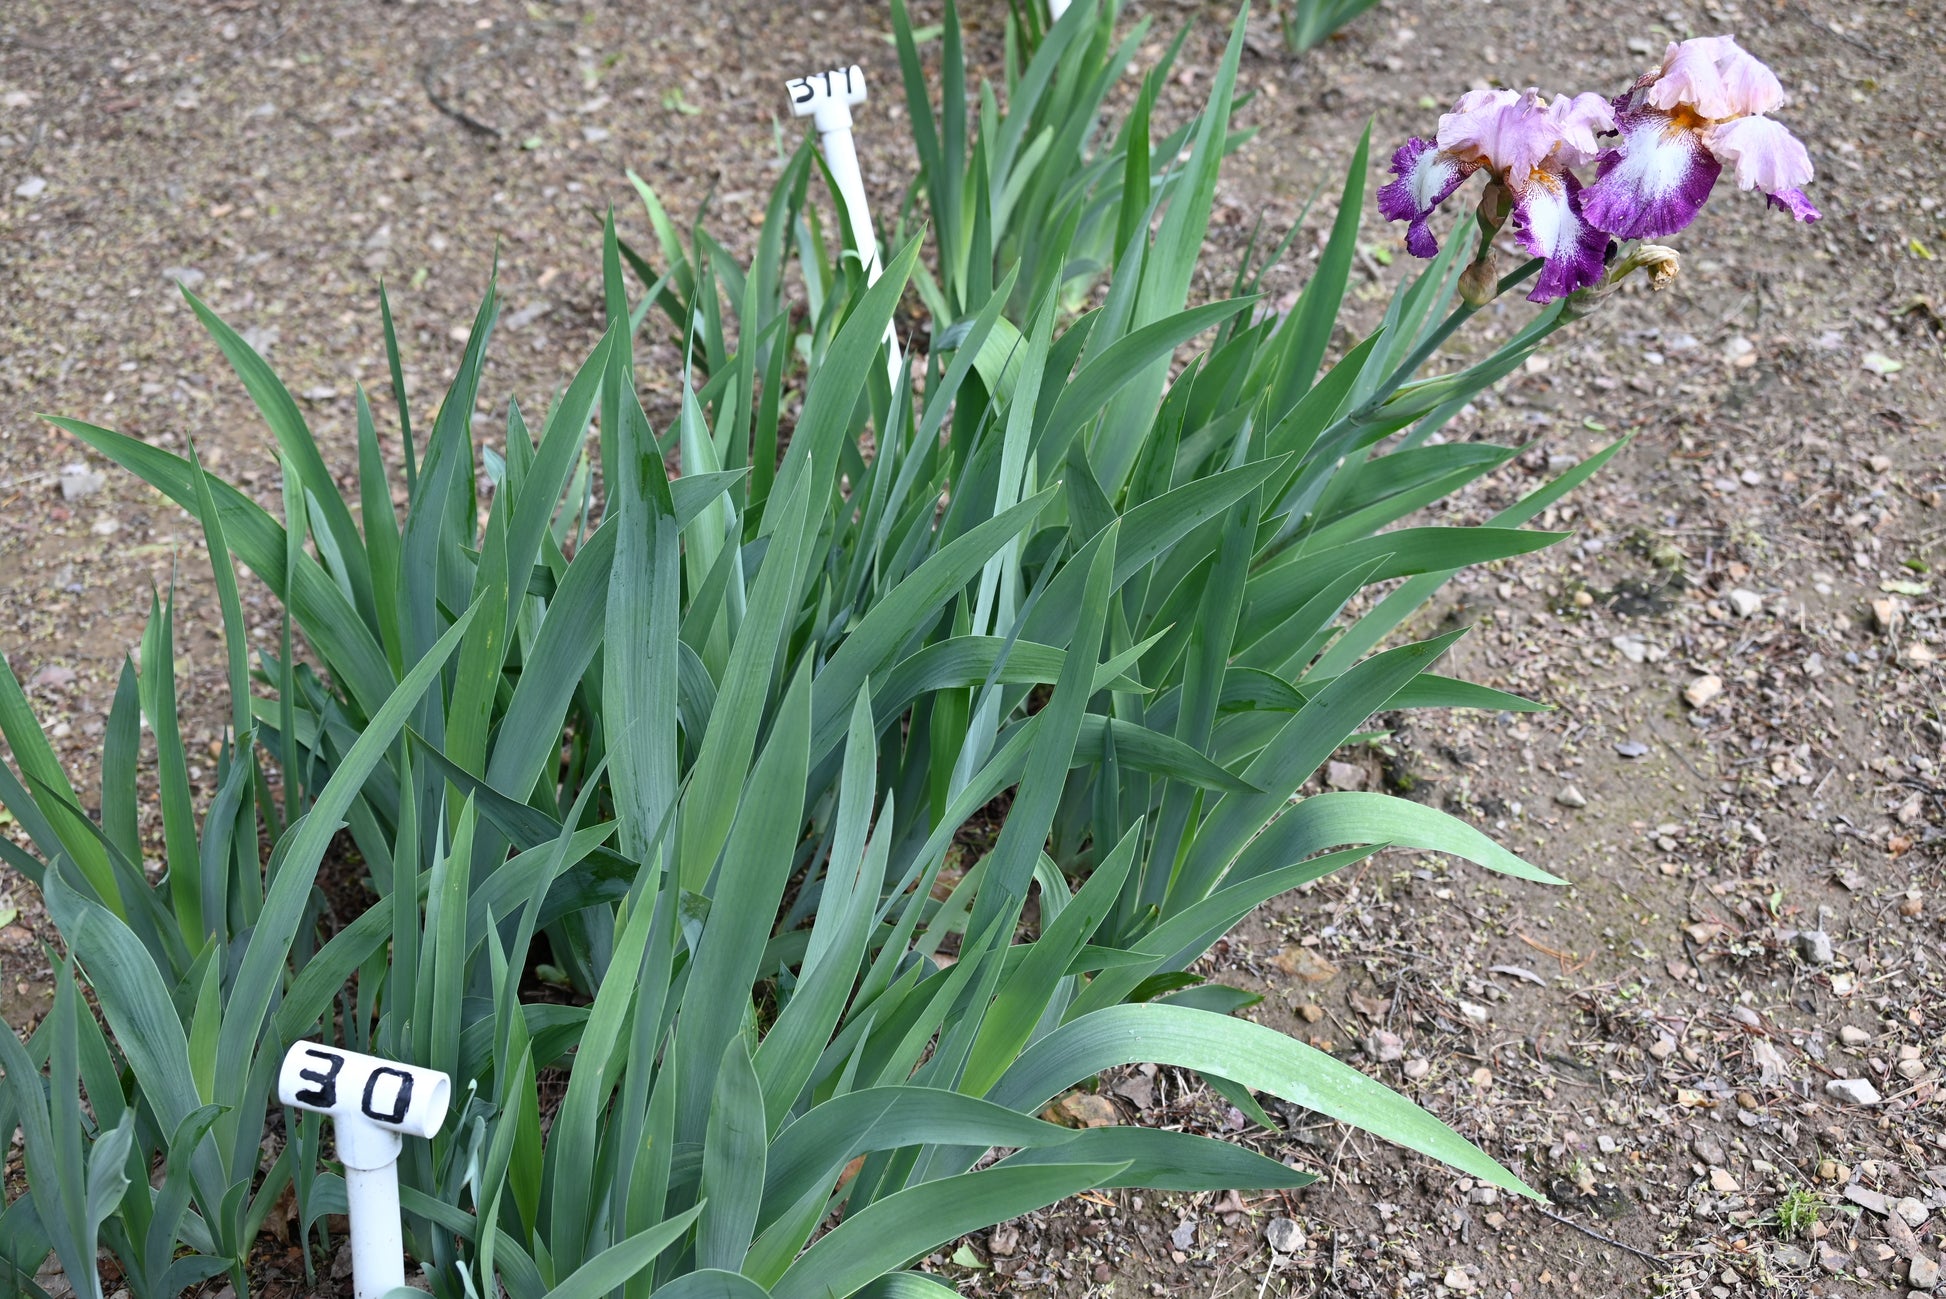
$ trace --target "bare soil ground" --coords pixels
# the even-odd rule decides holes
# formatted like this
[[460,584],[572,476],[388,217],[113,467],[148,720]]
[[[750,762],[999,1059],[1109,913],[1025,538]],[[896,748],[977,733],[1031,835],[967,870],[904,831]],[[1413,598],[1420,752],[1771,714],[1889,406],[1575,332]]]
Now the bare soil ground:
[[[1453,670],[1557,705],[1548,715],[1399,715],[1387,742],[1341,756],[1333,781],[1394,789],[1462,814],[1574,885],[1551,891],[1404,852],[1267,906],[1218,949],[1211,971],[1266,994],[1256,1016],[1344,1056],[1423,1102],[1550,1194],[1549,1206],[1520,1204],[1296,1110],[1265,1131],[1168,1069],[1103,1080],[1119,1118],[1226,1131],[1323,1176],[1291,1197],[1092,1195],[941,1252],[934,1262],[968,1294],[1851,1295],[1929,1290],[1946,1220],[1946,1138],[1937,1079],[1946,1062],[1946,711],[1941,313],[1946,310],[1946,53],[1931,5],[1747,0],[1623,16],[1607,5],[1387,0],[1323,49],[1294,57],[1260,16],[1243,67],[1259,137],[1225,170],[1209,265],[1225,275],[1257,215],[1281,232],[1321,181],[1318,229],[1363,121],[1375,118],[1374,163],[1471,83],[1618,90],[1673,37],[1730,30],[1781,72],[1827,220],[1808,231],[1726,189],[1680,238],[1685,270],[1673,291],[1623,293],[1455,423],[1448,435],[1527,443],[1525,454],[1450,509],[1473,521],[1622,432],[1635,441],[1595,484],[1547,521],[1576,535],[1553,551],[1455,581],[1423,624],[1472,623]],[[485,387],[489,441],[510,394],[538,407],[597,337],[598,214],[612,203],[640,230],[622,169],[633,165],[683,218],[711,196],[711,227],[734,244],[752,229],[774,172],[784,76],[858,60],[878,91],[859,128],[877,211],[893,213],[911,173],[885,12],[876,5],[201,2],[13,0],[0,10],[0,643],[86,789],[121,657],[134,645],[152,586],[176,577],[190,735],[217,739],[220,644],[195,529],[168,503],[111,468],[99,490],[68,499],[61,472],[86,457],[33,413],[66,413],[201,454],[275,508],[278,468],[245,396],[168,282],[184,280],[269,353],[349,477],[352,384],[385,387],[373,279],[392,285],[415,405],[430,409],[496,254],[508,311]],[[0,941],[0,1013],[23,1028],[46,1006],[45,917],[17,879]],[[1158,38],[1194,20],[1169,112],[1188,111],[1214,64],[1228,7],[1156,3]],[[1409,258],[1373,216],[1355,323],[1370,323]],[[1518,301],[1487,312],[1460,348],[1483,349],[1526,318]],[[967,4],[973,47],[996,58],[1003,4]],[[666,348],[640,367],[661,400],[675,388]],[[1855,1105],[1827,1087],[1869,1081],[1879,1103]],[[1794,1236],[1779,1218],[1787,1202],[1817,1209]],[[1304,282],[1301,259],[1270,286],[1285,295]]]

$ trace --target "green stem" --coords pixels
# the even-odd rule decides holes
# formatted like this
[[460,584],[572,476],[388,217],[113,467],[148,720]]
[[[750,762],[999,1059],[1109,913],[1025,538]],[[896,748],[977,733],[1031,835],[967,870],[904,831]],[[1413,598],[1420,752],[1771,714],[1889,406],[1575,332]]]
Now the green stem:
[[[1395,369],[1366,402],[1338,423],[1360,421],[1374,414],[1450,337],[1463,323],[1479,310],[1478,306],[1463,302]],[[1496,282],[1495,297],[1503,295],[1537,272],[1543,264],[1543,259],[1533,258]]]
[[[1343,429],[1372,417],[1479,307],[1462,301],[1414,350],[1358,408],[1334,421],[1313,443],[1313,448],[1328,446]],[[1543,264],[1543,259],[1535,257],[1496,281],[1495,298],[1504,294],[1537,272]],[[1286,534],[1272,542],[1253,561],[1253,569],[1260,568],[1274,559],[1292,539]],[[1294,527],[1293,522],[1286,522],[1285,527]]]

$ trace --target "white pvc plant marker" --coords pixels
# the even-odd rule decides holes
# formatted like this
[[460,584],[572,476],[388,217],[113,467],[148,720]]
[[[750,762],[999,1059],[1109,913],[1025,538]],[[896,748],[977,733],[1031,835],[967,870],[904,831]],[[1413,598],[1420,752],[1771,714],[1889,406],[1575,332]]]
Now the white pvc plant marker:
[[396,1163],[404,1135],[430,1139],[440,1129],[447,1112],[451,1088],[449,1078],[443,1073],[314,1043],[298,1042],[290,1048],[279,1071],[278,1093],[281,1103],[327,1115],[334,1121],[337,1152],[344,1165],[356,1299],[378,1299],[405,1282]]
[[[855,147],[851,107],[866,102],[867,90],[862,68],[855,64],[845,69],[834,69],[787,81],[794,116],[813,118],[827,166],[847,210],[850,236],[865,266],[868,283],[875,283],[882,273],[882,264]],[[886,334],[889,376],[896,389],[902,358],[894,329],[888,324]]]

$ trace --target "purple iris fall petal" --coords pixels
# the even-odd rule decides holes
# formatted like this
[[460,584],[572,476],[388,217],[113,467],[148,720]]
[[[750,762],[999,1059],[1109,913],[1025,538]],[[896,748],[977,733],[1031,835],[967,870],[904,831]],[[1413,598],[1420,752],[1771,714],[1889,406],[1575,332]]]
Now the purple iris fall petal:
[[1380,188],[1376,195],[1379,210],[1386,219],[1408,221],[1407,248],[1413,255],[1428,259],[1436,254],[1439,246],[1426,221],[1429,214],[1477,169],[1477,163],[1465,163],[1416,136],[1395,152],[1390,168],[1398,179]]
[[1604,273],[1604,257],[1610,237],[1587,222],[1581,210],[1584,189],[1570,172],[1536,171],[1512,209],[1512,232],[1520,245],[1544,263],[1529,296],[1531,301],[1546,303],[1600,282]]
[[1785,211],[1801,222],[1813,222],[1821,219],[1821,213],[1810,201],[1801,189],[1788,189],[1767,196],[1768,204]]
[[1677,122],[1669,113],[1644,108],[1619,121],[1620,144],[1601,155],[1597,181],[1585,191],[1580,205],[1589,224],[1619,238],[1654,238],[1669,235],[1687,226],[1707,199],[1722,169],[1705,145],[1699,132]]

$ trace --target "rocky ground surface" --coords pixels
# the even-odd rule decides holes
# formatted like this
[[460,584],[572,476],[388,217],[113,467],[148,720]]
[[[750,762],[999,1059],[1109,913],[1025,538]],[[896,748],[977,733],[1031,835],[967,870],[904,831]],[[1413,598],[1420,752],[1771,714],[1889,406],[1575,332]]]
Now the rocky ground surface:
[[[1946,1211],[1946,1132],[1937,1084],[1946,1062],[1946,762],[1942,350],[1946,239],[1946,53],[1923,5],[1746,0],[1631,14],[1604,6],[1387,0],[1319,51],[1290,55],[1267,16],[1254,20],[1243,75],[1258,136],[1225,170],[1208,264],[1225,275],[1259,213],[1278,231],[1323,181],[1315,230],[1366,118],[1383,153],[1470,84],[1618,90],[1673,37],[1730,30],[1778,68],[1794,101],[1784,112],[1817,159],[1824,222],[1808,231],[1726,189],[1682,237],[1683,277],[1662,295],[1629,292],[1558,340],[1447,431],[1527,448],[1449,509],[1474,521],[1621,433],[1635,439],[1598,481],[1545,521],[1576,534],[1564,547],[1456,580],[1423,622],[1473,624],[1452,670],[1556,705],[1541,715],[1398,715],[1386,742],[1338,756],[1327,783],[1394,790],[1462,814],[1574,885],[1553,891],[1402,852],[1269,905],[1218,948],[1208,972],[1265,994],[1255,1016],[1341,1055],[1430,1106],[1550,1196],[1523,1204],[1304,1113],[1273,1108],[1267,1130],[1173,1070],[1135,1069],[1068,1103],[1076,1122],[1146,1122],[1225,1132],[1322,1176],[1288,1197],[1090,1195],[943,1250],[933,1262],[968,1294],[1402,1295],[1903,1294],[1937,1285]],[[121,658],[135,643],[152,585],[178,580],[187,733],[207,745],[221,726],[219,638],[195,529],[170,505],[33,417],[70,414],[201,455],[275,508],[279,468],[244,394],[174,291],[187,284],[268,353],[349,476],[354,383],[385,387],[373,279],[391,285],[415,404],[431,409],[496,255],[507,309],[486,384],[485,428],[498,428],[508,394],[541,405],[598,333],[598,215],[611,204],[646,238],[623,171],[634,166],[684,219],[709,196],[712,229],[746,243],[776,169],[784,76],[857,60],[879,89],[859,129],[876,210],[894,212],[911,169],[884,10],[867,4],[336,4],[19,0],[0,10],[0,644],[86,789]],[[22,883],[0,902],[0,1014],[24,1027],[46,1007],[45,917]],[[1163,113],[1188,111],[1215,62],[1227,7],[1160,3],[1149,58],[1182,22],[1195,24]],[[1373,321],[1409,258],[1372,217],[1352,323]],[[1529,309],[1511,301],[1484,313],[1458,349],[1477,352],[1517,327]],[[971,48],[997,59],[1002,3],[967,3]],[[640,365],[657,402],[676,391],[667,347]],[[1303,256],[1268,284],[1288,295],[1306,276]],[[266,1293],[303,1291],[274,1261]],[[252,634],[275,634],[260,593]]]

